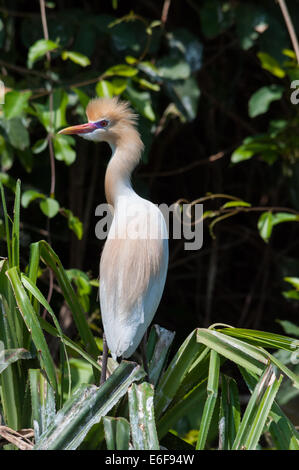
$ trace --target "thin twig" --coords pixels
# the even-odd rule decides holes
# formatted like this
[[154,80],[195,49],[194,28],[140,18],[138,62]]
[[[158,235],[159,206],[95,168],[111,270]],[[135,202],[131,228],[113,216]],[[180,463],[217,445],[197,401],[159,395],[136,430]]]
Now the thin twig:
[[223,152],[221,151],[205,159],[195,161],[186,166],[171,170],[163,172],[139,173],[138,176],[143,177],[163,177],[172,176],[184,173],[198,166],[208,164],[220,159],[224,157],[224,156],[227,152]]
[[282,12],[289,34],[296,56],[298,65],[299,63],[299,46],[295,30],[290,16],[286,5],[285,0],[277,0]]
[[171,0],[165,0],[163,6],[161,18],[161,22],[163,25],[164,26],[166,24],[168,16],[169,9],[171,2]]
[[[43,29],[44,36],[45,40],[49,40],[49,37],[47,23],[46,13],[44,0],[40,0],[40,5],[41,17]],[[46,56],[49,63],[51,62],[51,58],[50,51],[47,51]]]
[[6,68],[8,68],[17,72],[23,75],[24,74],[29,74],[37,76],[42,78],[49,79],[48,75],[45,73],[39,71],[31,70],[33,69],[28,69],[24,67],[12,64],[2,59],[0,59],[0,65]]

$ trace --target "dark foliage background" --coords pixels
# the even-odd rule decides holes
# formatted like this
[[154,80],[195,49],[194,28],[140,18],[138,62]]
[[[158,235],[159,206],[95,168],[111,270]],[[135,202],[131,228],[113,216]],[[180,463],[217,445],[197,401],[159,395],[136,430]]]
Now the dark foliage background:
[[[6,127],[12,109],[6,104],[1,116],[2,182],[11,188],[18,177],[22,180],[22,191],[35,190],[49,198],[52,178],[48,145],[37,153],[49,134],[54,144],[56,184],[54,198],[59,202],[61,212],[49,219],[40,209],[38,198],[22,209],[22,262],[27,263],[29,243],[47,237],[67,268],[82,270],[91,279],[97,279],[102,242],[95,237],[94,228],[98,218],[94,215],[96,206],[104,201],[103,180],[110,152],[108,147],[77,139],[57,143],[55,134],[59,127],[46,128],[44,117],[50,93],[54,93],[54,111],[60,109],[69,125],[84,121],[84,108],[89,97],[114,93],[116,85],[124,87],[121,97],[128,99],[140,115],[140,130],[147,146],[142,165],[135,171],[134,184],[137,192],[155,202],[171,204],[181,198],[191,201],[210,193],[229,195],[252,204],[252,210],[219,221],[214,228],[215,239],[211,236],[209,226],[218,214],[204,220],[204,246],[198,251],[184,251],[182,241],[171,240],[169,271],[164,296],[154,322],[176,332],[178,345],[194,327],[220,322],[240,327],[282,332],[278,319],[298,323],[297,293],[282,295],[291,288],[284,280],[285,276],[297,277],[299,273],[299,228],[295,218],[299,209],[298,170],[298,107],[290,101],[290,82],[299,75],[296,60],[280,8],[275,1],[198,0],[83,2],[61,0],[46,3],[49,39],[60,44],[50,51],[50,62],[45,52],[28,69],[28,50],[44,36],[38,2],[15,1],[1,2],[0,59],[1,77],[9,92],[32,91],[25,105],[21,107],[16,94],[17,112],[11,119],[17,119],[22,131]],[[101,327],[96,287],[90,287],[88,278],[77,272],[76,285],[82,294],[90,320],[101,337]],[[263,222],[257,227],[259,216],[270,211],[295,215],[291,222],[274,225],[272,234],[265,235]],[[54,283],[52,300],[66,329],[70,329],[67,310]],[[106,90],[102,82],[105,71],[118,64],[135,68],[135,76],[105,76]],[[83,223],[84,231],[81,240],[68,226],[65,212],[61,208],[66,208]],[[273,87],[278,96],[271,101],[266,92],[256,97],[253,108],[263,110],[256,114],[248,106],[251,96],[263,87]],[[213,198],[204,202],[204,211],[217,211],[228,199]],[[291,1],[288,6],[295,29],[299,28],[299,1]],[[233,162],[231,156],[249,136],[254,147],[242,148]],[[62,60],[62,51],[76,51],[85,57]],[[50,274],[46,271],[40,274],[43,288],[47,294]],[[68,217],[79,234],[80,222]],[[56,94],[58,90],[67,96],[67,105]],[[81,66],[78,62],[79,58],[90,59]],[[7,189],[8,198],[13,202],[13,192]]]

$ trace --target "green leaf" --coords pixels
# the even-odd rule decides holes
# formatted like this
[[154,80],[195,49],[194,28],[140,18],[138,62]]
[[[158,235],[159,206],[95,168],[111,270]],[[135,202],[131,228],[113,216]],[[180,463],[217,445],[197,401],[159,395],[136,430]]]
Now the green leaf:
[[189,64],[184,60],[169,56],[159,60],[156,65],[158,72],[159,76],[164,79],[173,80],[184,80],[189,78],[191,72]]
[[257,28],[267,28],[269,25],[269,20],[267,12],[262,5],[257,5],[247,4],[243,2],[238,4],[234,13],[236,22],[236,32],[239,37],[241,45],[243,49],[247,50],[253,46],[255,42],[259,37],[262,32],[258,32]]
[[[3,185],[1,179],[1,173],[0,176],[0,189],[1,195],[2,209],[4,218],[5,228],[6,243],[8,260],[8,264],[10,265],[12,264],[11,245],[10,226],[9,215],[7,209],[5,194]],[[5,262],[1,265],[0,274],[1,276],[1,271],[5,266]],[[3,294],[3,291],[2,293],[0,289],[1,294]],[[5,280],[7,283],[6,279]]]
[[15,197],[14,206],[14,214],[12,230],[12,260],[11,267],[17,267],[19,270],[20,247],[20,203],[21,183],[18,178],[16,185]]
[[230,338],[224,334],[210,329],[205,329],[197,328],[197,341],[216,351],[219,354],[236,363],[257,374],[261,375],[268,360],[266,355],[262,350],[257,347],[235,338]]
[[200,17],[200,21],[201,29],[202,33],[208,38],[212,38],[218,35],[227,28],[231,25],[231,18],[230,8],[227,9],[221,8],[221,5],[218,0],[209,0],[199,7],[197,3],[194,4],[197,10]]
[[[293,323],[287,320],[277,320],[277,321],[282,327],[287,334],[290,334],[299,337],[299,326],[297,326]],[[286,281],[289,278],[285,278]],[[299,283],[299,279],[297,277],[298,281]]]
[[38,352],[38,359],[42,368],[45,372],[53,388],[57,391],[57,384],[55,368],[50,352],[41,328],[35,311],[31,304],[29,299],[19,277],[17,267],[14,267],[7,270],[6,274],[10,282],[13,289],[18,308],[31,335],[34,344]]
[[48,302],[40,291],[35,284],[33,280],[21,273],[21,279],[22,283],[29,293],[35,297],[38,301],[47,311],[52,318],[54,324],[56,328],[59,333],[60,339],[63,345],[65,357],[67,364],[68,373],[69,387],[68,393],[70,397],[71,385],[71,378],[69,361],[65,344],[63,337],[63,334],[58,321],[51,307]]
[[231,162],[234,163],[238,163],[249,159],[253,156],[255,152],[252,150],[248,150],[247,146],[246,145],[242,145],[239,147],[232,153],[231,158]]
[[134,384],[128,389],[129,410],[131,430],[133,445],[135,450],[159,450],[160,448],[155,424],[154,403],[154,389],[152,385],[146,382],[144,382],[138,385]]
[[55,416],[55,397],[54,390],[39,369],[29,369],[29,378],[31,397],[32,417],[35,440],[36,445],[38,443],[42,434],[47,431]]
[[258,345],[259,346],[278,349],[283,349],[291,352],[294,348],[294,338],[289,337],[273,333],[257,330],[237,328],[225,328],[218,331],[231,336],[241,338],[248,340]]
[[74,280],[76,284],[78,291],[78,295],[80,296],[88,294],[90,294],[91,290],[91,288],[88,275],[84,272],[78,269],[70,269],[66,271],[66,273],[70,281]]
[[27,208],[32,201],[36,199],[45,199],[46,197],[45,195],[37,191],[33,190],[27,190],[22,194],[21,201],[21,205],[25,208]]
[[80,444],[93,425],[99,422],[101,418],[107,414],[125,394],[132,383],[139,380],[144,377],[144,373],[142,369],[134,363],[123,361],[115,371],[100,388],[93,385],[82,385],[75,391],[70,399],[66,401],[63,407],[57,414],[54,419],[53,423],[34,448],[36,450],[75,450]]
[[27,64],[29,69],[31,69],[36,61],[43,57],[46,53],[56,49],[59,48],[59,44],[50,40],[42,39],[41,39],[37,41],[29,48]]
[[210,356],[209,373],[207,387],[207,399],[205,403],[201,420],[199,433],[197,442],[196,447],[197,450],[203,450],[205,447],[207,437],[213,415],[216,402],[218,394],[219,374],[220,370],[220,360],[219,356],[215,350],[211,350]]
[[178,108],[182,113],[186,119],[190,121],[196,118],[197,112],[198,103],[200,92],[196,79],[192,76],[187,79],[173,82],[169,81],[166,82],[166,88],[167,92]]
[[259,115],[263,114],[268,111],[271,103],[278,100],[282,97],[284,90],[283,86],[275,85],[271,85],[269,86],[265,86],[256,91],[251,97],[248,104],[249,116],[253,118]]
[[19,360],[24,359],[30,359],[32,358],[32,354],[28,351],[23,348],[19,348],[17,349],[0,349],[0,374],[11,364]]
[[284,279],[285,281],[290,283],[294,288],[295,286],[295,289],[299,290],[299,278],[295,277],[284,277]]
[[13,90],[15,91],[6,92],[5,97],[5,102],[3,106],[4,115],[6,119],[9,119],[20,116],[24,111],[28,105],[28,101],[32,93],[31,91],[21,92]]
[[66,110],[68,103],[68,94],[62,89],[58,88],[54,90],[53,94],[52,113],[50,111],[50,99],[48,99],[46,104],[36,103],[34,104],[34,108],[37,116],[40,121],[44,127],[47,131],[54,134],[57,130],[67,125],[66,118]]
[[267,243],[271,235],[273,226],[273,214],[270,212],[265,212],[259,217],[258,222],[258,228],[260,235],[266,243]]
[[47,148],[48,144],[48,139],[46,138],[44,139],[40,139],[37,141],[35,143],[32,147],[31,149],[33,154],[38,154],[45,150]]
[[150,93],[146,92],[142,92],[138,91],[131,86],[128,85],[125,93],[128,99],[136,110],[145,117],[151,121],[155,121],[156,117],[153,108],[152,109],[151,97]]
[[17,149],[21,150],[25,150],[30,144],[29,134],[21,119],[17,117],[4,121],[4,127],[7,133],[10,144]]
[[65,60],[69,59],[73,62],[83,67],[90,65],[90,59],[82,53],[73,51],[63,51],[61,55],[62,59]]
[[15,192],[16,186],[16,180],[6,173],[0,172],[0,182],[5,186],[12,190],[14,192]]
[[251,204],[247,202],[240,200],[236,201],[230,201],[224,204],[221,208],[222,209],[233,207],[251,207]]
[[81,240],[83,235],[83,224],[78,217],[74,216],[74,214],[68,209],[62,208],[61,210],[61,214],[65,216],[67,218],[68,222],[68,226],[76,235],[79,240]]
[[140,70],[151,78],[151,79],[156,80],[160,79],[159,75],[159,71],[157,67],[149,61],[144,61],[137,64],[138,69]]
[[165,365],[170,348],[174,338],[175,333],[167,330],[155,324],[151,329],[148,340],[147,345],[148,376],[149,382],[155,385],[158,383],[161,373]]
[[202,65],[203,53],[203,46],[195,34],[194,35],[191,31],[184,28],[178,28],[167,34],[167,38],[169,46],[171,50],[171,55],[177,57],[181,57],[181,59],[188,63],[192,72],[196,72],[201,69]]
[[47,217],[52,218],[56,216],[59,211],[60,206],[58,201],[52,198],[45,198],[47,199],[43,199],[40,203],[40,208],[41,210]]
[[108,450],[129,450],[130,432],[130,424],[126,419],[121,417],[117,418],[111,417],[106,415],[103,419],[104,429],[106,442]]
[[113,91],[114,95],[119,95],[123,93],[127,87],[128,81],[128,79],[124,78],[115,78],[110,82],[113,87]]
[[[62,337],[65,344],[73,351],[80,356],[95,369],[98,371],[101,371],[101,367],[97,362],[76,343],[68,338],[67,336],[63,334]],[[39,321],[42,328],[48,333],[54,337],[61,338],[60,332],[54,327],[41,317],[39,317]],[[109,372],[112,372],[111,368],[109,365],[113,359],[109,357],[108,364],[108,368]]]
[[125,57],[125,61],[130,65],[133,65],[138,64],[138,59],[137,59],[134,57],[129,55]]
[[138,83],[139,86],[143,89],[147,89],[153,91],[160,91],[160,87],[158,84],[154,84],[143,78],[137,77],[137,76],[133,78],[134,82]]
[[282,292],[283,295],[286,299],[299,300],[299,291],[297,290],[288,290],[290,291],[286,291]]
[[[299,450],[299,435],[293,425],[280,408],[274,400],[271,410],[269,414],[269,423],[270,421],[269,431],[276,445],[278,450]],[[251,394],[252,394],[259,380],[259,378],[254,374],[250,373],[243,368],[239,367],[240,371],[249,390]]]
[[157,427],[159,439],[163,439],[165,435],[166,436],[170,429],[174,428],[175,426],[181,419],[191,415],[194,413],[194,409],[203,409],[206,401],[207,376],[203,379],[200,377],[196,380],[193,388],[187,393],[177,401],[175,399],[175,403],[171,405],[159,420],[157,424]]
[[170,405],[188,372],[191,366],[201,354],[204,348],[196,342],[196,330],[194,330],[186,339],[177,352],[170,363],[167,369],[163,375],[157,388],[156,397],[155,413],[158,419],[163,414]]
[[74,143],[74,139],[70,136],[66,135],[55,135],[53,138],[53,142],[54,148],[55,158],[60,161],[64,161],[67,165],[71,165],[74,162],[76,158],[76,153],[74,149],[70,145]]
[[0,147],[1,163],[1,167],[3,171],[7,171],[8,170],[12,167],[14,160],[14,153],[12,148],[10,144],[6,141],[2,135],[0,135]]
[[103,97],[112,98],[114,95],[114,88],[112,84],[108,81],[106,80],[102,80],[98,82],[96,86],[96,92],[99,97]]
[[299,215],[291,213],[282,212],[278,212],[274,214],[273,215],[273,220],[272,222],[273,226],[281,223],[288,222],[298,222],[299,220]]
[[222,390],[220,407],[219,426],[219,450],[230,450],[236,436],[240,423],[240,407],[238,387],[234,379],[223,374],[221,376],[221,390]]
[[258,54],[257,55],[261,63],[262,68],[263,68],[268,71],[273,75],[279,78],[283,78],[285,76],[285,72],[281,67],[278,61],[272,57],[267,53],[263,52],[258,52]]
[[71,89],[75,92],[79,99],[79,101],[81,105],[85,109],[87,107],[89,100],[90,102],[90,97],[80,89],[78,88],[73,88]]
[[277,380],[272,364],[264,372],[256,386],[247,406],[244,414],[237,434],[233,445],[232,450],[239,450],[243,449],[250,450],[255,450],[262,433],[276,395],[280,386],[282,379],[282,374]]
[[20,162],[25,170],[29,173],[32,171],[33,163],[33,155],[29,147],[24,150],[17,150],[16,153]]
[[104,72],[105,77],[117,75],[118,76],[127,77],[131,77],[135,76],[138,72],[139,71],[135,68],[125,64],[120,64],[111,67],[107,70]]
[[[46,265],[52,269],[55,275],[63,294],[65,300],[69,306],[71,312],[76,326],[84,344],[88,352],[94,357],[98,357],[99,350],[97,346],[84,312],[64,269],[59,258],[48,243],[44,241],[40,241],[39,244],[41,258]],[[94,371],[95,375],[95,379],[97,379],[98,373],[97,367]]]

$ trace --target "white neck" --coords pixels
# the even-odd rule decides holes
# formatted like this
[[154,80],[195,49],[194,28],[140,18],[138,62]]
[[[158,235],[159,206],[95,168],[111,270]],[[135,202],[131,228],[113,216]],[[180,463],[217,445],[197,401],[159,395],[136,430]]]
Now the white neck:
[[112,142],[108,142],[112,150],[112,155],[108,165],[105,177],[105,191],[107,202],[114,206],[116,203],[118,197],[132,194],[136,194],[135,193],[131,185],[131,175],[134,169],[139,162],[143,145],[141,141],[138,133],[134,128],[130,127],[125,134],[125,137],[118,139],[116,143]]

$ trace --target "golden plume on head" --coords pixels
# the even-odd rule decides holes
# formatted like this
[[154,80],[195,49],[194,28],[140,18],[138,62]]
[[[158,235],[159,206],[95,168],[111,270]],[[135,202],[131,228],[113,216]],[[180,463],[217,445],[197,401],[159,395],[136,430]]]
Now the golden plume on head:
[[96,98],[91,100],[88,104],[86,109],[86,113],[88,120],[94,122],[100,119],[106,118],[113,122],[117,122],[121,121],[125,124],[135,125],[138,117],[130,108],[129,102],[119,100],[117,96],[113,98]]

